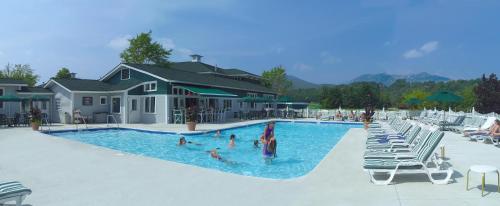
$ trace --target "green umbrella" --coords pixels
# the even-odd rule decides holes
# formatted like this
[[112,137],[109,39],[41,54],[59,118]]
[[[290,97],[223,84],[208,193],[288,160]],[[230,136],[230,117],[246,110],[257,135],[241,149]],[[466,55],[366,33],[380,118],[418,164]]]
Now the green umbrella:
[[463,99],[462,97],[455,94],[449,91],[440,91],[433,93],[431,96],[427,97],[427,100],[442,103],[456,103],[462,101]]
[[22,99],[16,96],[12,95],[6,95],[4,96],[0,96],[0,101],[8,102],[12,102],[21,101]]
[[406,104],[410,106],[420,105],[422,102],[423,101],[417,98],[413,97],[414,98],[411,98],[405,101]]
[[288,96],[280,96],[277,101],[278,102],[292,102],[292,98]]

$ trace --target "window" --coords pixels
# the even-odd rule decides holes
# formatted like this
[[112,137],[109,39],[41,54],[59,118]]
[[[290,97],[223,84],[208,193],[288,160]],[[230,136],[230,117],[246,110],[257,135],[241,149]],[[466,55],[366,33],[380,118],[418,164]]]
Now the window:
[[42,109],[42,110],[46,110],[47,108],[47,101],[42,101],[42,107],[41,105]]
[[247,93],[247,96],[252,97],[257,97],[257,93]]
[[133,111],[137,111],[137,100],[136,99],[132,99],[132,100],[131,104],[132,102],[131,109]]
[[255,102],[251,102],[250,104],[250,108],[254,109],[256,107],[256,103]]
[[130,69],[122,69],[121,72],[121,80],[125,80],[130,79]]
[[231,109],[232,107],[232,100],[227,100],[227,99],[223,101],[224,107],[224,109]]
[[178,98],[173,98],[174,109],[178,109],[179,107],[178,102]]
[[85,106],[92,106],[93,104],[93,97],[82,97],[82,105]]
[[113,97],[112,100],[112,113],[121,113],[121,98],[119,97]]
[[100,105],[106,105],[107,103],[107,97],[105,96],[101,96],[100,99]]
[[178,94],[178,89],[177,88],[173,88],[173,94],[176,95]]
[[55,101],[56,110],[59,111],[63,110],[61,108],[61,99],[60,98],[56,98]]
[[157,87],[156,83],[147,83],[149,84],[145,84],[144,87],[144,91],[155,91],[157,90],[156,85]]
[[155,97],[145,97],[145,113],[155,113]]
[[[4,89],[2,88],[0,88],[0,96],[3,96],[4,94]],[[4,106],[3,101],[0,101],[0,108],[4,108]]]

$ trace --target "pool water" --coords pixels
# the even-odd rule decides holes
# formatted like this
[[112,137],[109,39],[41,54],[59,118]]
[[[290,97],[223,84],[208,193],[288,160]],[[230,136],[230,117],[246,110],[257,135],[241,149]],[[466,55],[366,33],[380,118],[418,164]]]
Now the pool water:
[[[214,132],[194,135],[184,135],[187,140],[201,144],[202,145],[188,144],[184,146],[178,146],[180,134],[157,133],[128,129],[114,129],[56,132],[51,134],[56,136],[126,152],[171,161],[224,171],[242,175],[278,179],[284,179],[302,176],[311,171],[339,141],[350,128],[361,127],[360,125],[350,124],[325,124],[307,123],[277,122],[275,126],[275,136],[277,140],[277,157],[271,160],[263,158],[262,149],[253,147],[253,142],[259,138],[265,128],[264,124],[253,125],[225,130],[221,131],[221,136],[216,138]],[[214,148],[219,148],[218,152],[227,162],[219,161],[210,157],[208,151]],[[236,134],[236,146],[232,148],[228,146],[230,134]]]

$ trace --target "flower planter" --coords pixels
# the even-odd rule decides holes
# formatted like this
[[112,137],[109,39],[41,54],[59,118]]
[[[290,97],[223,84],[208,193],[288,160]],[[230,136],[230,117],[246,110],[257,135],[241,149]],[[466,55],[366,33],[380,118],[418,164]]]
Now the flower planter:
[[31,125],[33,131],[38,131],[40,126],[40,124],[35,122],[32,122]]
[[189,131],[195,131],[196,127],[196,122],[188,122],[186,123]]

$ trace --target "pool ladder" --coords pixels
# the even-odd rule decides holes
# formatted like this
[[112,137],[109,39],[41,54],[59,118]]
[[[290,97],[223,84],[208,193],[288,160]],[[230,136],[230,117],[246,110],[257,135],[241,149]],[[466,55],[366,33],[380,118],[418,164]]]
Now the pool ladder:
[[42,121],[42,124],[40,126],[40,131],[43,131],[43,126],[44,128],[43,123],[45,122],[48,129],[48,132],[50,135],[51,131],[50,125],[47,119],[45,118],[44,118],[40,121]]
[[75,123],[75,126],[76,130],[80,131],[81,129],[80,130],[79,125],[80,121],[84,123],[82,124],[84,124],[86,129],[88,129],[88,126],[86,122],[85,118],[78,118],[74,121],[78,121],[79,122]]
[[119,125],[114,115],[107,115],[107,119],[106,117],[107,121],[107,127],[109,127],[109,124],[110,116],[111,118],[115,123],[117,128],[119,128]]

